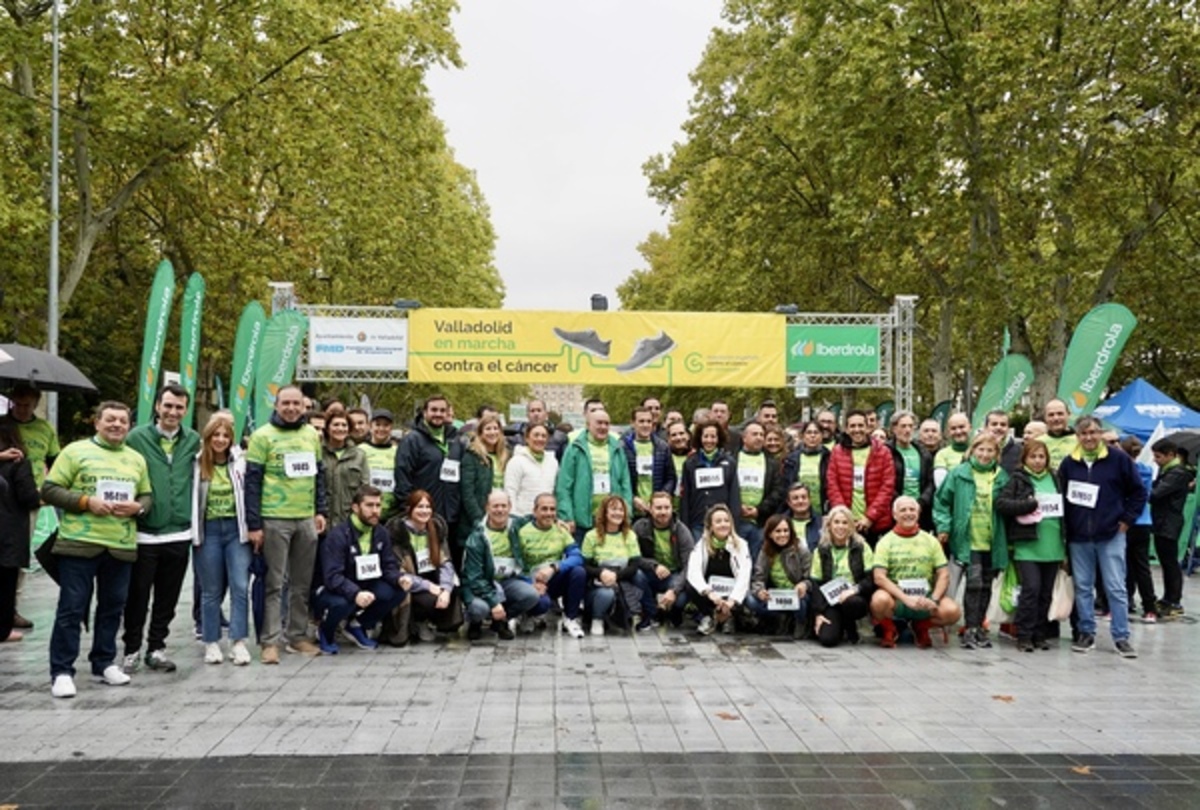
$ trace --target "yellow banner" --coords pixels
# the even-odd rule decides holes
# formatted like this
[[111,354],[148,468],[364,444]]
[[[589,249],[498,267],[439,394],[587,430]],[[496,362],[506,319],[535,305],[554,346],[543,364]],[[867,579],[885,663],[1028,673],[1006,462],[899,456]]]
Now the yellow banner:
[[785,357],[785,317],[773,314],[647,312],[576,312],[463,309],[420,309],[410,313],[409,379],[414,382],[493,382],[498,383],[737,387],[780,387],[786,384]]

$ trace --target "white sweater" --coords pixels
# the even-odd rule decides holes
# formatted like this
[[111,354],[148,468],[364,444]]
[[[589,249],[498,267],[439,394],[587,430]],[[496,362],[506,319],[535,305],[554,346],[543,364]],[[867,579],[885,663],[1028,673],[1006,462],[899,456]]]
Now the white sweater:
[[506,466],[504,478],[504,489],[511,499],[513,515],[525,515],[532,514],[535,500],[539,494],[547,493],[554,494],[559,463],[552,452],[545,452],[540,465],[526,446],[518,445]]

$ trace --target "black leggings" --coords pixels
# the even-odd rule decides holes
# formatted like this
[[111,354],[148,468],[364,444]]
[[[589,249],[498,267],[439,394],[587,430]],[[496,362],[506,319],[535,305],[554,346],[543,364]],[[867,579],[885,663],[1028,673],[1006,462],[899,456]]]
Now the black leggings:
[[829,623],[823,624],[816,634],[817,641],[824,647],[835,647],[841,642],[848,631],[855,632],[855,623],[867,615],[869,606],[867,598],[857,593],[836,605],[830,605],[825,599],[819,588],[813,590],[813,609],[815,614],[824,617]]
[[1018,640],[1040,640],[1048,637],[1048,616],[1053,594],[1054,583],[1061,563],[1051,562],[1016,561],[1016,566],[1021,589],[1015,616]]

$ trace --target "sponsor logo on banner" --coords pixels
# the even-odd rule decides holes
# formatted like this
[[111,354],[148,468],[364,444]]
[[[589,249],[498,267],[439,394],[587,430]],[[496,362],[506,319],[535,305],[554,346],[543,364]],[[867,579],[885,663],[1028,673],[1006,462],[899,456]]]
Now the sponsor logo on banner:
[[876,326],[838,325],[794,325],[787,326],[787,373],[854,374],[877,374],[880,369],[880,329]]
[[356,370],[405,370],[408,365],[408,321],[403,318],[362,318],[310,317],[309,322],[308,347],[308,364],[309,368]]

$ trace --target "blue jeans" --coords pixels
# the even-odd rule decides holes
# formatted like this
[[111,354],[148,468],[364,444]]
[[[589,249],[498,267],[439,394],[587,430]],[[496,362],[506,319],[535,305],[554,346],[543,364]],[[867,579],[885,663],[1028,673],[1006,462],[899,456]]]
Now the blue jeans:
[[321,621],[321,631],[326,639],[332,640],[339,624],[358,612],[357,619],[363,629],[370,629],[404,602],[408,595],[407,591],[389,584],[380,579],[359,583],[359,589],[373,593],[376,598],[368,608],[360,609],[355,602],[338,593],[324,589],[315,597],[314,608]]
[[94,558],[58,556],[60,594],[50,642],[50,673],[52,679],[60,674],[75,675],[74,663],[80,651],[81,627],[95,587],[97,602],[93,627],[93,642],[89,657],[92,673],[98,675],[116,661],[116,639],[126,601],[133,563],[119,561],[106,551]]
[[540,615],[546,613],[555,599],[562,598],[563,612],[567,618],[579,619],[586,588],[587,578],[585,569],[580,565],[565,571],[560,570],[555,573],[547,583],[547,594],[540,599],[545,605],[539,604],[539,609],[535,611],[535,615]]
[[736,524],[736,533],[745,540],[749,546],[750,556],[752,563],[756,561],[761,550],[764,540],[762,530],[756,523],[747,520],[739,519]]
[[612,611],[616,597],[616,588],[607,586],[591,585],[587,593],[585,599],[587,610],[593,621],[606,619]]
[[202,639],[206,644],[219,641],[221,633],[221,606],[225,590],[228,585],[231,600],[230,635],[231,640],[244,640],[248,638],[248,599],[249,569],[252,553],[249,544],[240,542],[237,518],[226,518],[206,521],[203,542],[196,551],[197,570],[201,583],[201,603]]
[[1078,629],[1082,633],[1094,636],[1096,632],[1095,607],[1095,581],[1097,567],[1100,571],[1111,614],[1111,634],[1114,642],[1127,640],[1130,635],[1128,616],[1128,597],[1125,586],[1126,578],[1125,556],[1126,536],[1119,532],[1108,540],[1092,542],[1072,542],[1068,544],[1075,585],[1075,602],[1078,615]]
[[[518,577],[510,577],[502,581],[495,583],[496,595],[503,605],[508,618],[517,618],[534,610],[539,604],[540,596],[531,584]],[[491,615],[491,608],[485,600],[474,597],[467,607],[468,621],[475,624],[481,623]]]
[[683,607],[687,602],[687,591],[684,587],[684,575],[680,573],[672,574],[665,578],[661,579],[653,573],[649,573],[639,570],[634,576],[634,583],[642,592],[641,604],[644,617],[655,617],[658,612],[658,602],[657,597],[669,590],[676,590],[677,594],[675,602],[671,609],[672,614],[681,617]]
[[[753,594],[747,594],[745,605],[761,620],[773,616],[787,616],[787,611],[772,611],[768,609],[768,605]],[[809,611],[810,595],[806,593],[805,597],[799,600],[797,609],[792,613],[798,626],[803,626]]]

